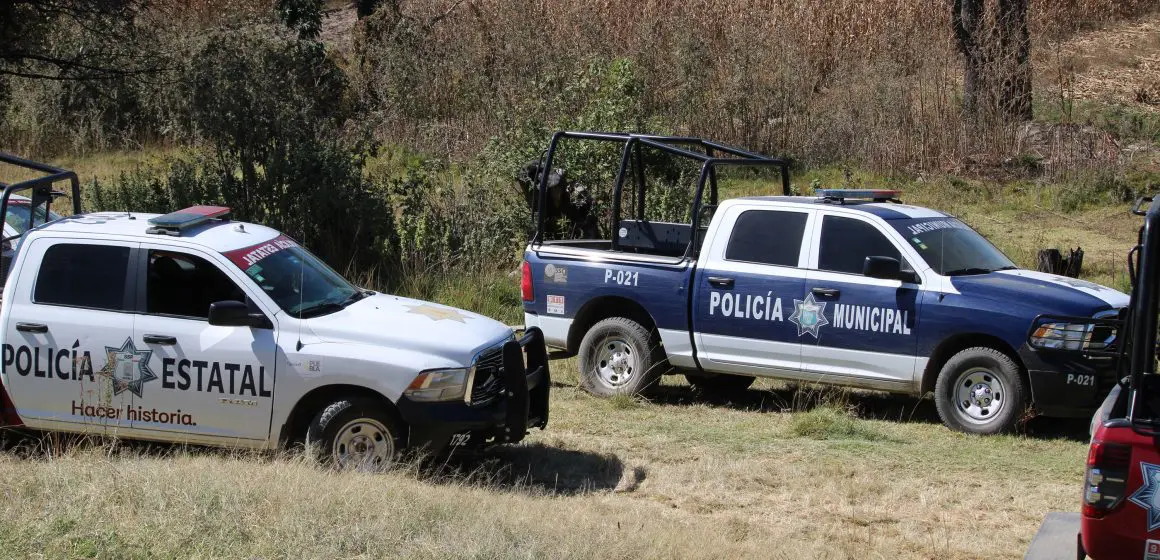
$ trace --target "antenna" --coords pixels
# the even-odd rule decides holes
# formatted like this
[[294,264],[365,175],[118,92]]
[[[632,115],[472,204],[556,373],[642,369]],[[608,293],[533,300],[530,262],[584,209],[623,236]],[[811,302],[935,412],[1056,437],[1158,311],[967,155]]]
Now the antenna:
[[[301,340],[302,324],[302,309],[304,297],[304,259],[299,254],[299,284],[298,288],[300,297],[298,324],[298,338],[296,346],[296,351],[301,351],[303,344]],[[305,222],[303,222],[300,227],[302,243],[305,247],[306,241]],[[300,202],[301,205],[301,197]]]

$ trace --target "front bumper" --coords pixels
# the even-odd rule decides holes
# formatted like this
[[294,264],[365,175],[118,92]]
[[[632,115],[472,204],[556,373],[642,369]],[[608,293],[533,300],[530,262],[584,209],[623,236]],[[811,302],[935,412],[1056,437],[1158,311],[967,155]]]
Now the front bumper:
[[1019,355],[1028,372],[1033,405],[1038,412],[1046,416],[1061,417],[1088,417],[1097,409],[1118,381],[1118,358],[1107,356],[1092,356],[1070,351],[1049,351],[1035,350],[1026,344],[1019,350]]
[[1033,320],[1024,343],[1018,353],[1028,373],[1032,402],[1036,410],[1045,416],[1064,417],[1088,417],[1100,406],[1107,395],[1120,382],[1119,367],[1120,354],[1114,338],[1100,349],[1069,350],[1033,348],[1029,342],[1038,327],[1049,322],[1090,324],[1102,329],[1113,329],[1113,335],[1124,332],[1125,320],[1121,311],[1118,315],[1103,317],[1077,317],[1057,315],[1040,315]]
[[505,343],[502,348],[502,368],[498,375],[502,385],[497,397],[476,404],[462,400],[442,402],[417,402],[402,396],[397,404],[400,415],[410,428],[408,446],[414,448],[424,448],[433,453],[439,453],[451,446],[480,446],[491,443],[516,443],[523,440],[531,428],[546,428],[549,412],[550,373],[544,337],[539,328],[529,328],[521,338]]

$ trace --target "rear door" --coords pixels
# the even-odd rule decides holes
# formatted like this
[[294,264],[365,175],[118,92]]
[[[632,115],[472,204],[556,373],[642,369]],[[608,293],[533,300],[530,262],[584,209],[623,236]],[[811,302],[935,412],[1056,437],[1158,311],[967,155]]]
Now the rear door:
[[207,318],[210,304],[219,301],[249,301],[254,310],[273,316],[246,295],[252,285],[240,270],[221,256],[190,248],[147,243],[140,248],[137,305],[141,312],[135,324],[134,344],[148,350],[152,356],[152,365],[159,379],[147,392],[137,397],[136,409],[131,418],[133,429],[168,434],[170,438],[203,441],[226,439],[264,441],[269,436],[274,384],[275,337],[273,329],[209,325]]
[[710,244],[703,252],[694,283],[693,309],[694,325],[698,356],[703,367],[711,371],[755,375],[772,375],[800,370],[801,336],[796,325],[789,321],[789,314],[803,294],[809,256],[803,243],[815,212],[809,209],[772,209],[767,206],[735,205],[729,207],[710,236]]
[[12,281],[17,282],[4,305],[8,308],[5,341],[2,350],[5,381],[19,416],[32,428],[108,433],[128,425],[127,414],[133,407],[135,398],[157,379],[149,366],[147,350],[132,341],[134,316],[130,310],[136,243],[40,237],[25,248],[29,255]]
[[819,374],[823,380],[834,376],[863,379],[869,385],[912,383],[916,361],[919,285],[867,277],[861,272],[867,256],[880,256],[901,259],[903,269],[913,269],[887,229],[879,225],[872,216],[861,212],[843,213],[819,211],[819,222],[814,240],[814,254],[806,284],[806,298],[794,313],[803,316],[811,310],[821,318],[816,329],[810,332],[803,347],[802,364],[803,372]]

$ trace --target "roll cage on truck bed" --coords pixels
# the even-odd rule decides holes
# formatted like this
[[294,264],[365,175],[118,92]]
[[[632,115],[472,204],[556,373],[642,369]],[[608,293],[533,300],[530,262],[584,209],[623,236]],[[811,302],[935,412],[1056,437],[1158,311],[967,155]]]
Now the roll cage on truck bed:
[[[576,140],[623,144],[620,160],[614,184],[609,231],[621,235],[611,235],[607,250],[616,251],[627,249],[640,253],[657,254],[683,259],[694,257],[699,247],[698,238],[704,232],[707,222],[702,215],[704,209],[715,209],[718,203],[717,168],[722,167],[771,167],[779,169],[783,195],[791,195],[789,161],[761,155],[701,138],[620,133],[559,131],[555,133],[543,158],[536,196],[536,229],[530,242],[533,246],[542,244],[563,245],[577,244],[589,247],[593,240],[546,241],[545,236],[546,203],[552,167],[562,140]],[[689,159],[701,164],[691,204],[689,224],[646,221],[645,214],[647,189],[642,151],[645,147],[659,150],[669,155]],[[620,220],[623,205],[624,188],[631,174],[636,187],[635,216],[625,221]],[[705,197],[705,186],[709,187],[707,203]]]
[[[75,172],[63,169],[0,152],[0,163],[45,174],[39,177],[9,184],[0,181],[0,186],[3,190],[0,196],[0,215],[7,221],[9,204],[12,196],[27,191],[32,191],[29,203],[31,208],[21,233],[42,224],[36,224],[37,208],[43,205],[45,210],[41,213],[46,224],[49,220],[51,205],[54,198],[65,196],[65,192],[53,190],[53,185],[67,180],[71,190],[72,214],[82,214],[79,180]],[[6,281],[13,251],[9,247],[14,240],[20,237],[20,234],[0,239],[4,247],[0,269],[0,288]]]

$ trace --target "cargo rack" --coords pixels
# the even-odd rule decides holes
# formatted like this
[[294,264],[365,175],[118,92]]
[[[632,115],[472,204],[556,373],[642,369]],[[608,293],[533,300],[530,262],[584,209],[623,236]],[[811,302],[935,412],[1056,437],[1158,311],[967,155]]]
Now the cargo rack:
[[[623,144],[622,154],[614,185],[609,232],[617,232],[620,228],[623,188],[628,178],[630,163],[635,163],[635,180],[637,188],[636,223],[645,222],[645,183],[642,147],[651,147],[673,156],[690,159],[702,163],[691,207],[691,232],[697,232],[700,228],[702,206],[716,207],[718,199],[716,168],[723,166],[750,167],[779,167],[783,194],[787,196],[791,195],[789,168],[791,163],[786,159],[766,156],[696,137],[651,135],[627,133],[560,131],[553,134],[548,148],[541,159],[541,172],[538,181],[538,194],[536,202],[536,229],[530,241],[533,245],[543,243],[547,192],[553,162],[560,142],[565,139],[582,140]],[[617,235],[610,235],[612,251],[620,249],[620,242]],[[696,243],[688,243],[685,252],[686,257],[692,253]],[[704,204],[704,188],[709,185],[708,204]]]
[[[66,180],[70,182],[73,207],[73,214],[82,214],[79,179],[74,171],[68,170],[18,157],[9,153],[0,152],[0,162],[22,168],[44,173],[43,176],[11,184],[0,182],[3,192],[0,202],[0,216],[7,218],[7,211],[11,195],[31,189],[30,204],[33,211],[29,213],[28,222],[24,231],[27,231],[35,227],[36,208],[42,204],[45,205],[45,219],[47,223],[52,201],[56,196],[65,196],[64,192],[51,190],[54,184]],[[16,237],[5,237],[2,241],[10,241]]]
[[9,184],[0,182],[3,192],[0,196],[0,214],[6,222],[10,198],[15,194],[30,190],[29,203],[30,210],[25,227],[19,235],[5,236],[0,232],[0,287],[5,283],[14,253],[11,243],[36,226],[36,211],[39,206],[44,205],[44,220],[46,224],[49,219],[52,201],[55,197],[64,196],[64,192],[52,190],[53,185],[62,181],[69,181],[71,188],[74,215],[81,214],[81,204],[79,180],[75,172],[22,158],[8,153],[0,152],[0,162],[21,168],[35,171],[45,175],[36,178]]

